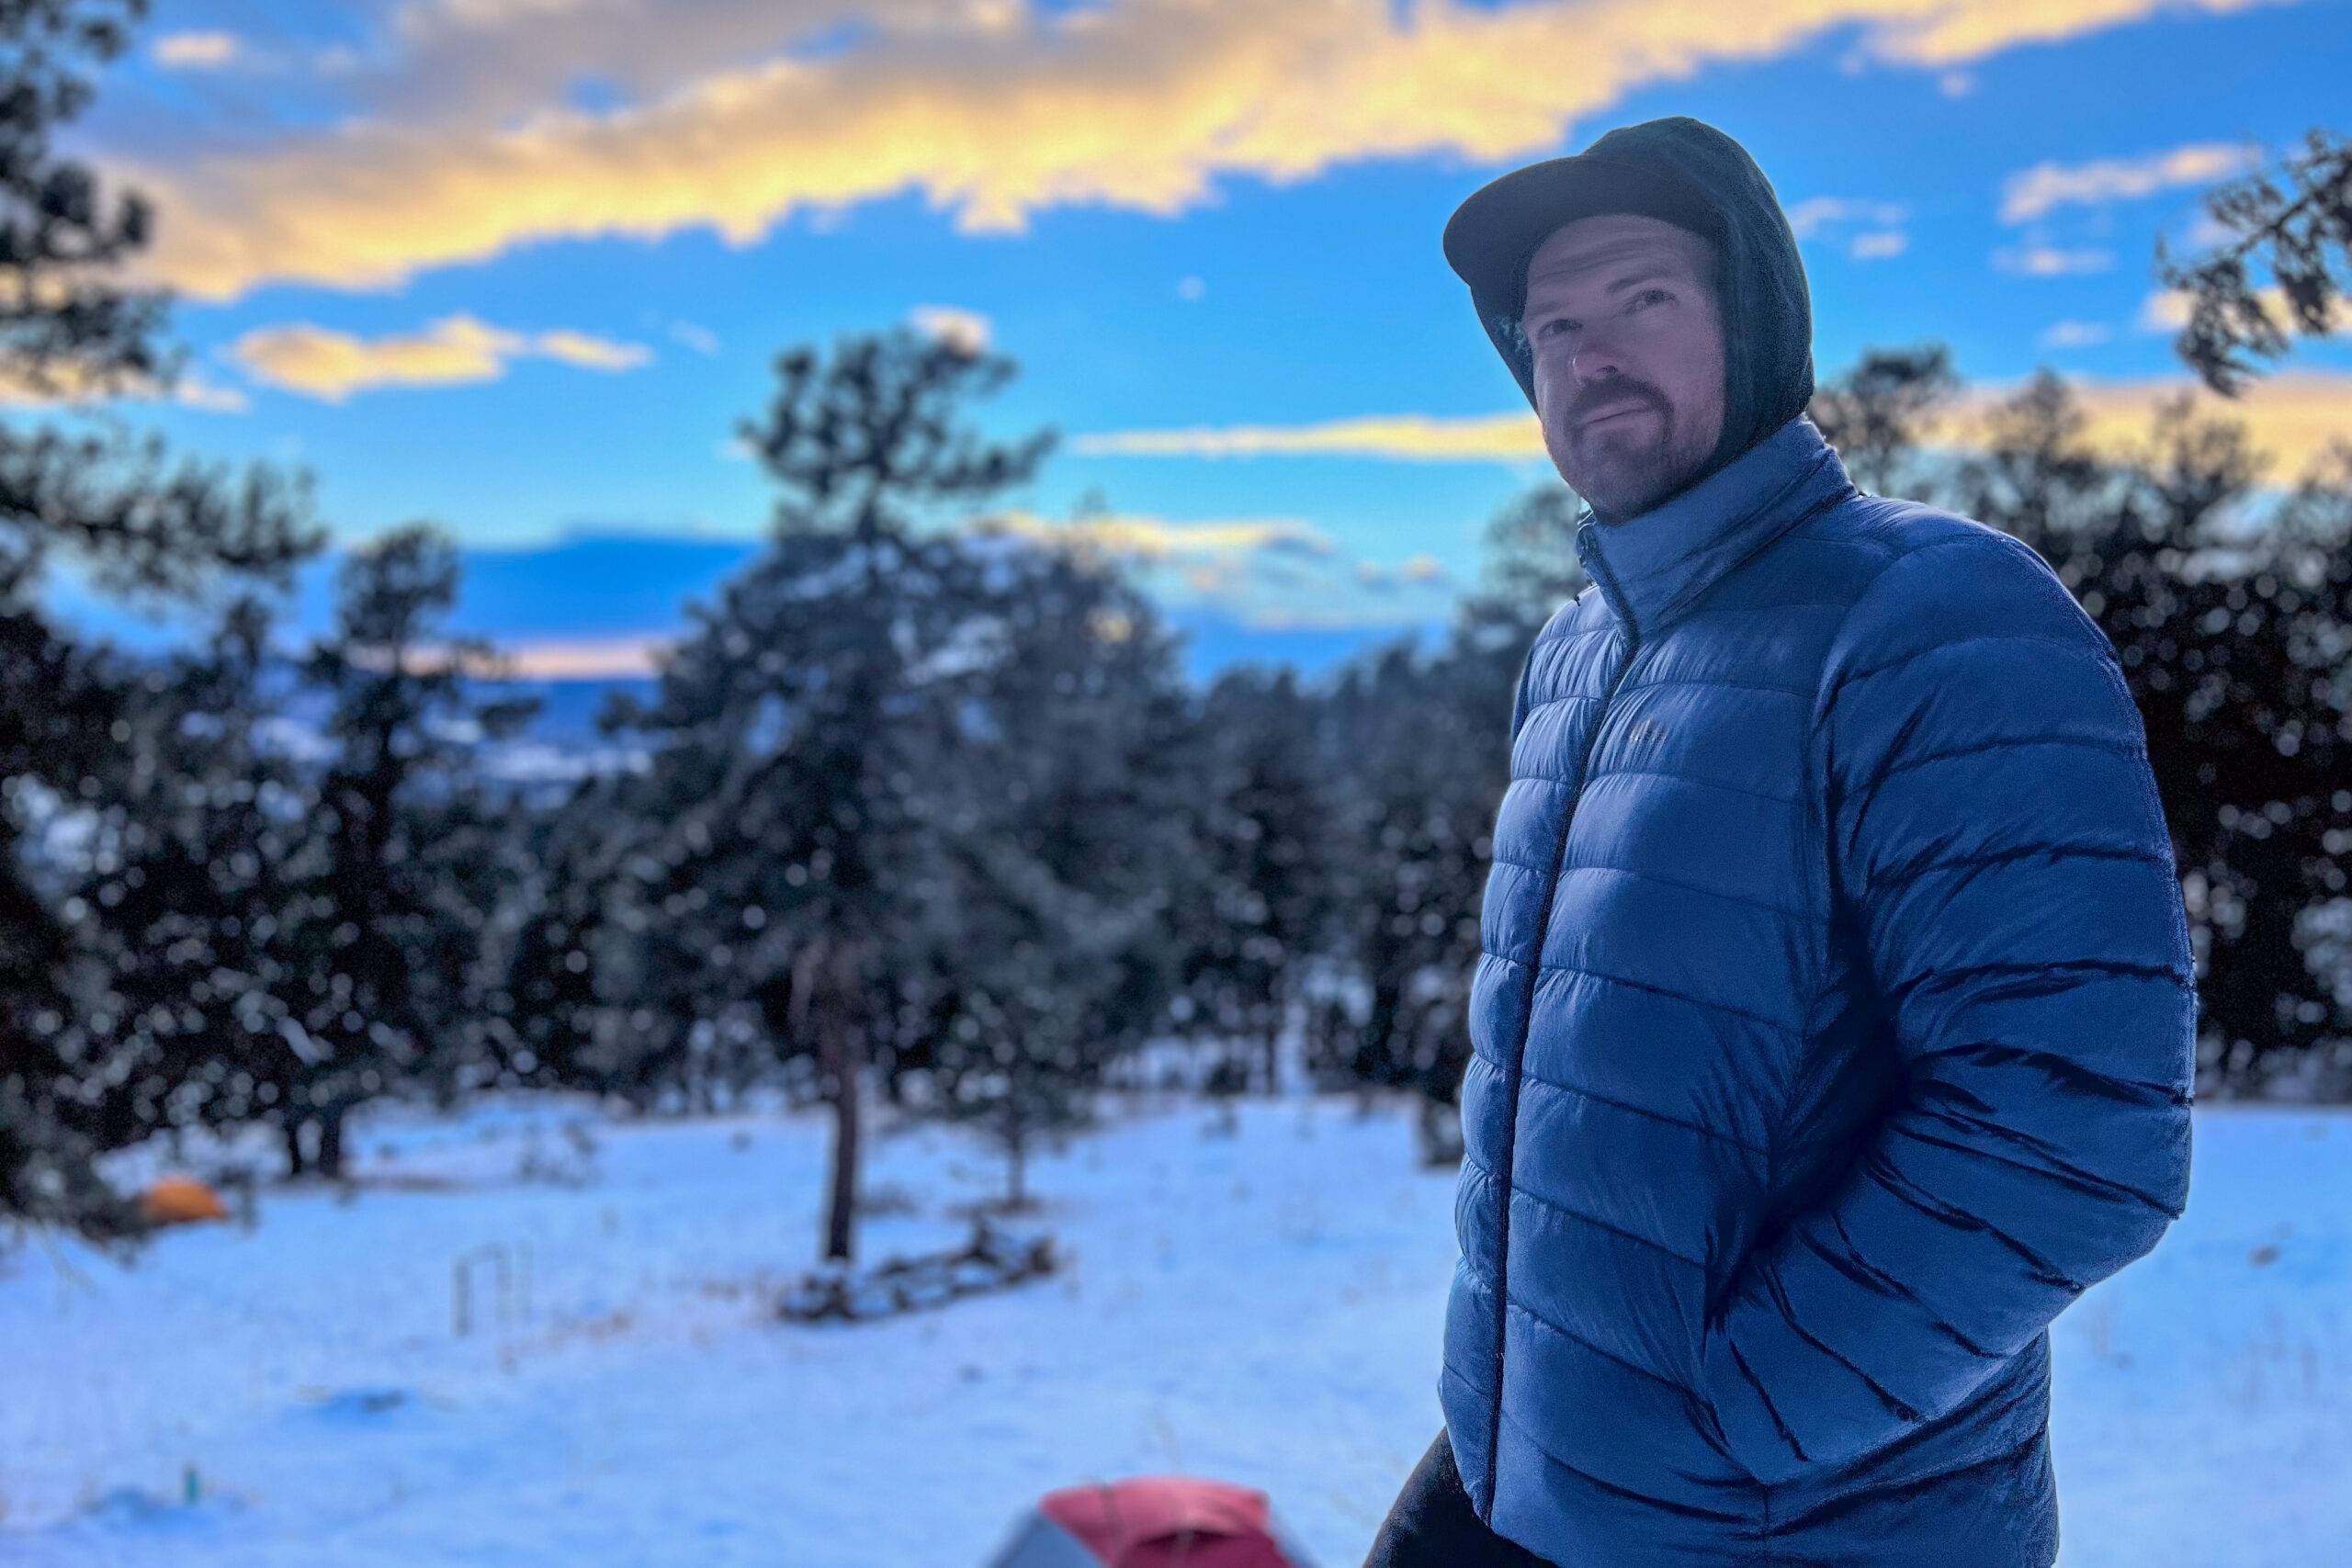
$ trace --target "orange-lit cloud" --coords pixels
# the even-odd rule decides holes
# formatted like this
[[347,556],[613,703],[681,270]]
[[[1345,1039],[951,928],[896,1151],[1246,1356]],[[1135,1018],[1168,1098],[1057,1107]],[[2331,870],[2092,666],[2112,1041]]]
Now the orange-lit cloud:
[[[1385,415],[1295,426],[1248,425],[1079,436],[1071,445],[1084,455],[1222,457],[1270,456],[1346,456],[1395,460],[1527,462],[1546,456],[1533,415],[1522,412],[1447,421],[1417,415]],[[2073,383],[2091,420],[2093,439],[2110,447],[2143,439],[2158,402],[2196,391],[2200,411],[2247,423],[2256,446],[2273,455],[2279,477],[2292,477],[2336,439],[2352,443],[2352,374],[2294,370],[2256,380],[2239,400],[2224,401],[2201,391],[2187,376],[2110,381],[2082,379]],[[1963,446],[1976,439],[1973,415],[2007,391],[1988,386],[1980,389],[1940,436]]]
[[524,642],[501,649],[499,671],[509,678],[526,680],[582,680],[638,678],[656,672],[659,659],[672,648],[674,638],[641,635],[595,639],[556,639]]
[[[2180,290],[2158,289],[2144,297],[2134,324],[2138,330],[2148,333],[2177,333],[2187,327],[2192,312],[2192,296]],[[2301,333],[2297,318],[2282,289],[2273,288],[2258,290],[2256,296],[2276,323],[2295,333]],[[2329,323],[2332,335],[2352,335],[2352,311],[2337,304],[2334,309]]]
[[1089,514],[1064,522],[1043,518],[1031,512],[1009,512],[986,520],[988,529],[1045,542],[1057,543],[1143,563],[1224,562],[1262,551],[1318,558],[1333,554],[1333,542],[1321,530],[1296,519],[1252,519],[1184,523],[1136,514]]
[[[1544,152],[1632,90],[1724,62],[1770,58],[1835,28],[1857,29],[1864,54],[1933,69],[2177,9],[2227,11],[2279,0],[1532,0],[1496,8],[1458,0],[1333,0],[1271,6],[1255,0],[1131,0],[1052,12],[1015,0],[889,0],[851,17],[836,0],[762,6],[748,0],[412,0],[395,30],[411,74],[375,84],[378,99],[400,107],[259,145],[156,148],[114,160],[165,212],[151,265],[161,278],[197,297],[226,299],[270,279],[368,288],[537,241],[605,236],[652,238],[699,226],[747,243],[788,217],[913,191],[972,231],[1017,231],[1036,210],[1083,202],[1170,215],[1201,201],[1228,175],[1295,182],[1352,159],[1444,155],[1485,163]],[[610,110],[566,107],[554,68],[635,83],[639,96]],[[799,55],[747,52],[853,20],[864,28],[851,46]]]
[[1248,425],[1097,434],[1074,437],[1070,448],[1080,456],[1240,457],[1272,456],[1341,456],[1419,461],[1523,461],[1545,457],[1541,432],[1531,412],[1446,419],[1417,414],[1365,416],[1304,425]]
[[2248,427],[2255,445],[2272,457],[2271,479],[2291,482],[2336,443],[2352,444],[2352,374],[2291,370],[2254,381],[2237,400],[2221,400],[2183,378],[2168,378],[2109,381],[2078,380],[2073,386],[2090,419],[2090,439],[2108,447],[2124,447],[2145,440],[2153,413],[2160,402],[2195,389],[2196,406],[2201,414],[2242,421]]
[[490,381],[501,378],[513,359],[530,356],[545,357],[582,368],[614,373],[636,367],[650,358],[648,349],[567,330],[523,335],[461,313],[435,321],[423,333],[368,339],[305,322],[259,329],[239,337],[229,355],[258,382],[327,401],[341,402],[356,392],[376,388],[445,386]]

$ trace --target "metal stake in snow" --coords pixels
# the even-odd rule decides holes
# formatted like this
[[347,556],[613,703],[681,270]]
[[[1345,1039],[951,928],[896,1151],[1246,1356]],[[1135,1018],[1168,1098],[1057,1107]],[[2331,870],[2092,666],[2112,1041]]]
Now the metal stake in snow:
[[[503,1326],[513,1319],[515,1298],[515,1274],[513,1257],[503,1243],[487,1243],[460,1254],[453,1260],[453,1334],[460,1337],[469,1335],[473,1325],[472,1299],[473,1268],[486,1262],[493,1267],[497,1322]],[[527,1310],[528,1275],[527,1247],[523,1260],[524,1297]]]

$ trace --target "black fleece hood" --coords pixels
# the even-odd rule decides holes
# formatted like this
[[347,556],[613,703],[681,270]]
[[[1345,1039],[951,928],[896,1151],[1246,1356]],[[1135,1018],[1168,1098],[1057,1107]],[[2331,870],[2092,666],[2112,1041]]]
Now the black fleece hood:
[[1521,322],[1527,262],[1544,240],[1564,224],[1586,217],[1624,213],[1657,218],[1702,235],[1714,247],[1726,355],[1725,420],[1718,447],[1696,481],[1735,459],[1806,409],[1814,391],[1809,293],[1795,240],[1769,180],[1742,146],[1722,131],[1691,118],[1670,118],[1610,130],[1582,153],[1523,167],[1484,186],[1462,204],[1446,226],[1442,246],[1452,268],[1468,284],[1482,325],[1533,405],[1532,363]]

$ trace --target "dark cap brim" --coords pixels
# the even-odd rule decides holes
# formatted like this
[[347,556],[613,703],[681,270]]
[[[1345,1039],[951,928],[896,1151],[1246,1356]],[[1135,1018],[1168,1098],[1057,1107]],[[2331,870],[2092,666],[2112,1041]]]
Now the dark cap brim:
[[1526,262],[1544,239],[1563,225],[1588,217],[1626,213],[1653,217],[1714,240],[1720,233],[1721,218],[1696,190],[1650,163],[1634,163],[1589,152],[1532,164],[1499,177],[1472,194],[1453,215],[1443,233],[1442,249],[1451,267],[1469,286],[1482,319],[1516,318],[1521,309]]

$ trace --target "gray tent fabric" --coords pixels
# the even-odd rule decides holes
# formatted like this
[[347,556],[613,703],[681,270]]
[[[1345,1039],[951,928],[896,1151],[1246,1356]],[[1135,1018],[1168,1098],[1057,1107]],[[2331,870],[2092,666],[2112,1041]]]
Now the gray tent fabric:
[[1102,1568],[1102,1560],[1067,1530],[1042,1513],[1032,1513],[1015,1528],[1012,1537],[997,1555],[989,1560],[988,1568]]

